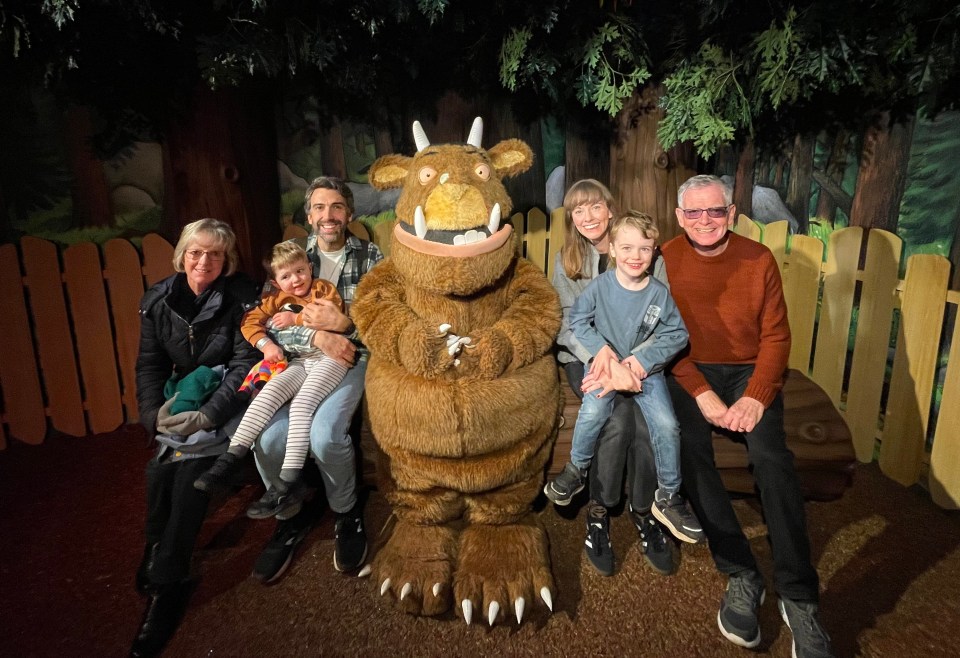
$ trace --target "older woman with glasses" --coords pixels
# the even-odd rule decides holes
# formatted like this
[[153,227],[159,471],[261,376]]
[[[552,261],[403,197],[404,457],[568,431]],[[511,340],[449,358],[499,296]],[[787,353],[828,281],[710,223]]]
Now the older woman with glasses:
[[223,453],[248,401],[247,393],[237,393],[243,378],[260,356],[239,331],[244,310],[257,303],[258,289],[247,276],[236,273],[238,259],[235,234],[228,224],[216,219],[201,219],[185,226],[174,251],[173,263],[176,273],[154,285],[143,296],[140,307],[141,328],[140,347],[135,369],[140,422],[157,442],[157,451],[146,467],[147,500],[146,547],[136,578],[137,590],[149,596],[148,606],[130,654],[134,656],[157,655],[177,628],[191,593],[190,564],[193,548],[207,510],[209,495],[194,489],[193,482]]

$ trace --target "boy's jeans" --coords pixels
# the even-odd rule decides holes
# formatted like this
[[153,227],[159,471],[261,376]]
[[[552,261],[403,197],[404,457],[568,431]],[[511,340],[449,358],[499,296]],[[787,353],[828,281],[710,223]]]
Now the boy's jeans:
[[[676,493],[679,489],[681,482],[679,470],[680,431],[664,376],[660,371],[643,380],[642,391],[633,397],[640,407],[649,428],[650,438],[656,462],[658,485],[664,495]],[[586,468],[591,462],[599,433],[611,415],[616,394],[612,392],[601,398],[597,397],[597,391],[584,394],[572,439],[571,462],[580,469]]]

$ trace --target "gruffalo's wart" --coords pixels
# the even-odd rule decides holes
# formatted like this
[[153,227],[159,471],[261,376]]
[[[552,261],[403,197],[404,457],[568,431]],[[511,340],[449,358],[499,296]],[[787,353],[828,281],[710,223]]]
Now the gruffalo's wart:
[[391,596],[398,607],[413,614],[440,615],[454,605],[468,624],[476,608],[493,624],[509,605],[518,621],[538,597],[552,610],[553,587],[546,536],[530,509],[540,489],[561,412],[556,364],[550,351],[562,319],[557,295],[542,272],[518,254],[513,228],[500,222],[513,208],[500,179],[526,171],[534,160],[530,148],[520,140],[507,139],[486,150],[481,147],[482,121],[476,119],[466,144],[431,145],[419,124],[414,123],[415,156],[388,155],[377,160],[369,171],[370,183],[379,188],[401,187],[391,256],[362,279],[351,312],[361,337],[371,352],[366,388],[372,430],[385,455],[380,470],[383,489],[394,508],[396,520],[388,540],[362,575],[374,574],[380,596]]

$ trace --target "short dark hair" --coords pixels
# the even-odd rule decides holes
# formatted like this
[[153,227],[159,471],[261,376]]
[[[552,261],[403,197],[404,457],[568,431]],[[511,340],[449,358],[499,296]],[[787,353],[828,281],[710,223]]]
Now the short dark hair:
[[352,190],[343,179],[337,177],[327,176],[321,176],[314,179],[307,188],[305,192],[304,210],[309,216],[310,208],[310,202],[312,194],[316,189],[328,189],[336,191],[344,198],[348,210],[351,217],[353,217],[355,210],[354,198]]

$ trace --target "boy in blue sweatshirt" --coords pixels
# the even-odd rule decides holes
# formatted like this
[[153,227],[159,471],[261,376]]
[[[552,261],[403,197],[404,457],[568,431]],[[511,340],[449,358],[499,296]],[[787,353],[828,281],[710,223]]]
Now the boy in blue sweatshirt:
[[[699,522],[687,503],[679,494],[681,482],[679,463],[680,436],[679,429],[662,369],[687,345],[688,332],[667,287],[648,274],[657,248],[658,228],[647,214],[629,210],[625,215],[614,220],[610,229],[610,257],[617,265],[596,278],[575,301],[569,316],[570,326],[579,342],[592,354],[588,377],[607,377],[614,361],[628,368],[639,391],[634,397],[648,425],[656,463],[658,488],[651,511],[678,539],[692,543],[702,542],[704,534]],[[585,393],[572,438],[571,459],[559,476],[545,486],[544,492],[554,504],[565,505],[582,489],[600,431],[611,415],[615,395],[604,396],[601,388]]]

